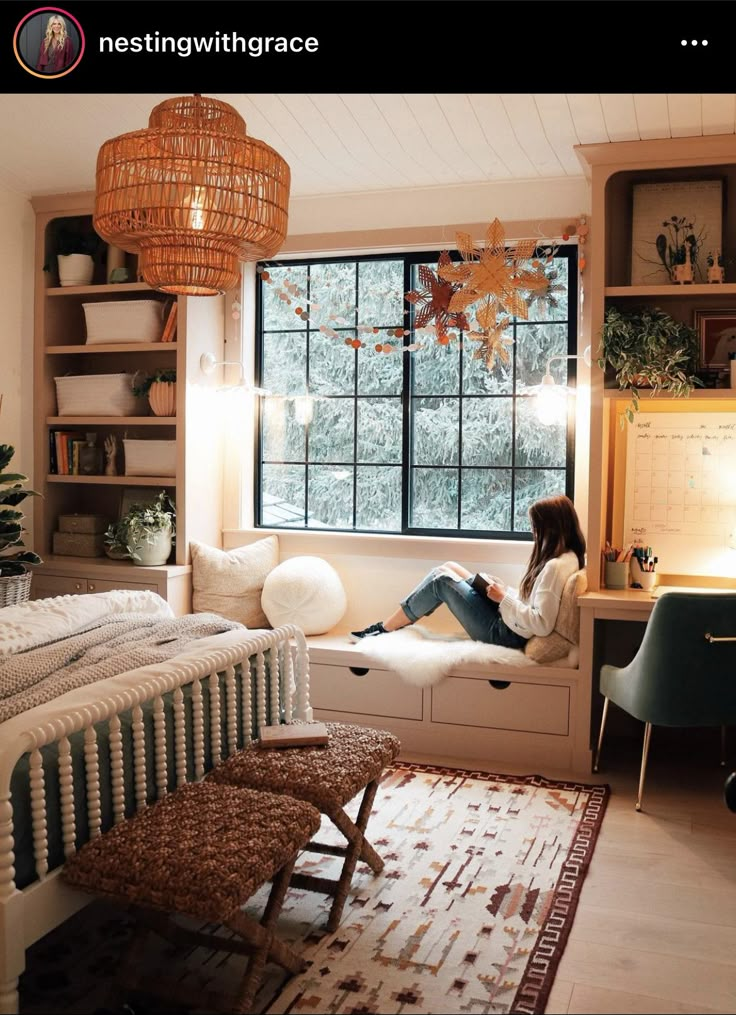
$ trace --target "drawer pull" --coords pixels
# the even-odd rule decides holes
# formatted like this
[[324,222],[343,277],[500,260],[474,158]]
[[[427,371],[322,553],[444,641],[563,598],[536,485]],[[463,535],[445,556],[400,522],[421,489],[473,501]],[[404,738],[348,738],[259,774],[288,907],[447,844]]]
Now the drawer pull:
[[76,582],[74,588],[75,586],[75,590],[80,591],[83,589],[83,584],[80,582]]
[[88,589],[90,592],[94,592],[96,587],[94,583],[90,582],[88,584]]
[[506,689],[510,686],[511,682],[502,680],[495,680],[489,679],[488,682],[491,687],[497,690],[502,690]]
[[357,676],[363,676],[369,673],[369,668],[359,667],[353,667],[349,667],[350,672]]

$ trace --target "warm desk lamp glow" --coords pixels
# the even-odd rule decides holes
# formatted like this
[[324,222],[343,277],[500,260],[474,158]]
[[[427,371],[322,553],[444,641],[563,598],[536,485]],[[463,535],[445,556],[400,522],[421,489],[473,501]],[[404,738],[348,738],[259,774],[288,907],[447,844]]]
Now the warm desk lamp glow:
[[567,387],[556,383],[551,372],[551,365],[555,360],[582,359],[589,368],[591,364],[591,347],[587,346],[582,355],[553,356],[548,360],[545,373],[536,395],[536,410],[539,421],[546,426],[558,424],[564,424],[567,416],[567,398],[569,391]]

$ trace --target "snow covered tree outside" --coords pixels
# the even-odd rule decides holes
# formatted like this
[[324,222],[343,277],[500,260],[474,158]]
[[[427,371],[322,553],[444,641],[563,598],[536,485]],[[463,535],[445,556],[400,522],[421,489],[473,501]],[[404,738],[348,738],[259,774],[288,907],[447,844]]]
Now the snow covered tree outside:
[[[528,506],[541,497],[566,492],[571,466],[568,426],[542,426],[536,418],[534,395],[550,357],[575,351],[576,293],[568,294],[568,277],[575,279],[575,248],[561,248],[554,259],[559,281],[565,285],[555,308],[532,307],[528,321],[514,320],[507,333],[513,341],[508,365],[497,362],[492,370],[473,356],[477,344],[463,335],[443,346],[431,335],[415,334],[404,293],[415,286],[418,263],[437,264],[434,255],[403,255],[267,266],[268,282],[260,280],[260,384],[272,393],[262,399],[259,524],[267,526],[394,532],[460,532],[475,535],[529,534]],[[568,383],[568,361],[555,361],[552,371],[558,383]],[[415,341],[423,346],[412,353],[400,349]],[[383,343],[395,347],[390,354],[375,351]],[[345,343],[356,339],[364,343],[359,349]],[[401,338],[394,335],[395,329],[407,329]],[[327,326],[337,337],[319,330]]]

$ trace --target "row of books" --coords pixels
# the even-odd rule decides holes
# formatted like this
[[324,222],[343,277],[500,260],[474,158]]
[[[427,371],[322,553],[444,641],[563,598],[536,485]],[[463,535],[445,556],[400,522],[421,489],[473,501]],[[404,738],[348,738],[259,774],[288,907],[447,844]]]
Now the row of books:
[[77,431],[67,431],[51,429],[49,433],[49,470],[51,474],[66,475],[91,475],[100,474],[102,470],[102,450],[96,447],[96,434],[82,434]]

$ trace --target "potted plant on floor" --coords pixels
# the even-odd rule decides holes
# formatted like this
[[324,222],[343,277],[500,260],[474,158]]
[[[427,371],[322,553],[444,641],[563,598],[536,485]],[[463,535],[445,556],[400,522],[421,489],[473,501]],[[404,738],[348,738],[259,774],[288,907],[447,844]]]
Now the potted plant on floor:
[[694,329],[674,319],[658,308],[642,307],[622,311],[615,307],[608,307],[601,334],[598,364],[601,369],[612,368],[620,389],[631,389],[631,401],[625,412],[625,418],[631,422],[640,402],[640,388],[647,387],[655,391],[667,391],[676,397],[687,396],[697,386],[702,386],[702,382],[695,376],[699,352],[698,336]]
[[133,392],[138,398],[147,394],[152,413],[157,416],[176,416],[176,369],[160,369],[145,377],[137,382],[133,388]]
[[163,489],[153,502],[145,503],[134,503],[117,524],[109,528],[106,535],[107,546],[124,547],[136,565],[157,566],[167,563],[175,539],[176,513],[174,504],[167,492]]
[[26,567],[42,563],[41,558],[33,551],[13,549],[23,546],[23,513],[16,508],[26,497],[38,495],[34,491],[23,487],[28,478],[21,473],[6,471],[14,455],[14,447],[1,443],[0,448],[0,608],[23,602],[29,598],[32,574]]

